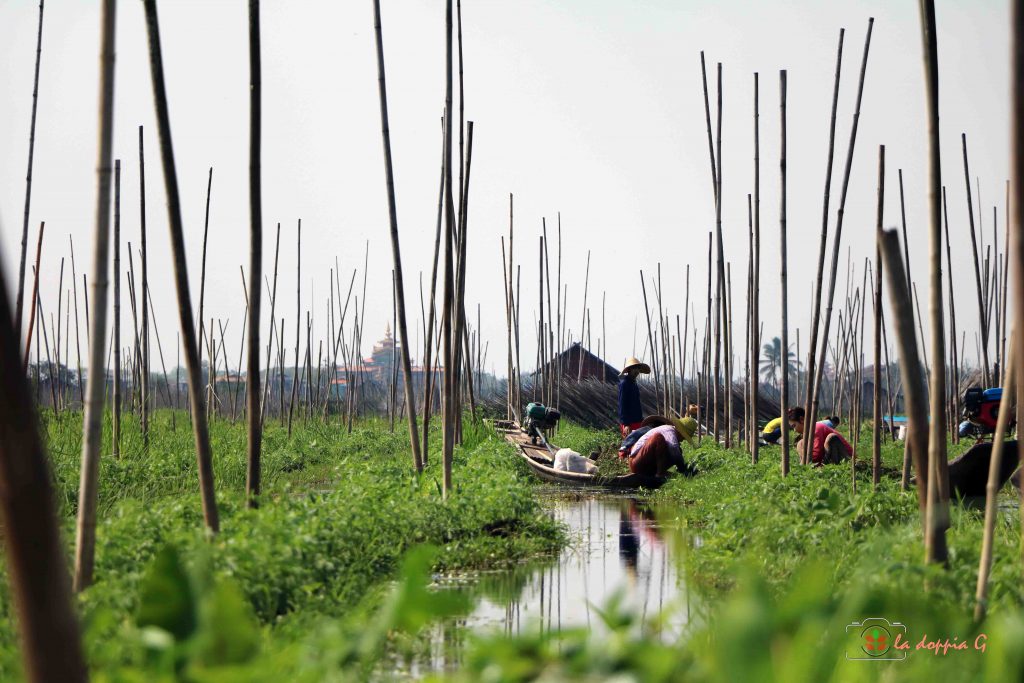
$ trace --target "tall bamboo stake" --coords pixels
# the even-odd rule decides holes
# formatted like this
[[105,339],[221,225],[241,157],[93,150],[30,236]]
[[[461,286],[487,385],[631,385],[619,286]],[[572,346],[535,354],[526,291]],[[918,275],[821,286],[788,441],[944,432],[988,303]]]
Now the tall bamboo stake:
[[[298,364],[301,339],[301,264],[301,219],[298,219],[297,234],[297,265],[296,288],[296,333],[293,378],[287,416],[287,427],[289,439],[292,433],[292,423],[295,406],[298,396],[298,387],[300,379]],[[365,291],[364,293],[364,304],[365,302]]]
[[[805,408],[805,434],[813,428],[817,401],[816,390],[816,370],[819,326],[820,321],[821,296],[828,231],[830,193],[834,156],[836,119],[841,72],[843,45],[845,29],[840,29],[832,100],[829,139],[822,216],[822,229],[812,307],[809,349],[807,361],[807,384],[804,404]],[[806,442],[799,456],[800,464],[806,464],[808,460],[808,443]],[[757,192],[758,170],[755,168],[755,195]]]
[[[165,396],[168,407],[176,408],[176,405],[171,398],[167,381],[168,375],[162,352],[162,346],[155,312],[152,316],[152,320],[154,331],[154,335],[157,342],[158,354],[161,364],[161,369],[164,380]],[[151,292],[147,290],[146,295],[150,310],[153,311],[153,304]]]
[[141,394],[141,425],[144,447],[148,447],[149,437],[150,389],[149,385],[150,365],[149,330],[148,271],[148,263],[145,198],[145,186],[143,128],[140,124],[138,131],[139,135],[140,211],[142,294],[142,306],[141,315],[142,319],[141,346],[142,355],[141,359],[142,371]]
[[[27,373],[30,355],[32,338],[36,315],[36,303],[38,299],[39,291],[39,277],[42,245],[45,227],[45,221],[40,223],[40,228],[37,243],[37,247],[34,272],[32,294],[32,301],[30,311],[28,335],[23,360],[24,368],[24,372]],[[37,365],[38,363],[38,352],[37,354]]]
[[72,279],[75,322],[76,358],[77,370],[77,376],[79,387],[79,397],[84,409],[84,385],[82,381],[82,370],[78,304],[77,279],[77,274],[73,246],[73,241],[69,233],[69,240],[72,268]]
[[121,363],[120,328],[120,160],[115,160],[114,222],[114,245],[113,268],[114,277],[113,328],[113,357],[114,379],[112,402],[112,454],[115,459],[120,457],[121,408],[122,404],[121,389],[122,372]]
[[250,206],[250,270],[248,302],[248,358],[246,387],[248,432],[248,453],[246,487],[248,508],[256,507],[261,485],[261,448],[262,430],[259,373],[261,288],[262,272],[262,205],[261,182],[261,135],[262,127],[260,11],[259,0],[249,0],[248,11],[249,17],[250,116],[249,202]]
[[[805,419],[805,434],[811,435],[813,432],[818,404],[818,394],[821,386],[834,297],[839,254],[845,208],[859,121],[867,63],[873,26],[873,18],[869,18],[861,66],[856,100],[840,198],[840,204],[837,215],[828,294],[822,332],[822,349],[816,370],[811,399],[811,410],[807,411]],[[805,439],[804,460],[809,461],[809,440]]]
[[882,276],[881,249],[878,238],[883,229],[884,187],[885,171],[885,145],[879,145],[878,194],[876,225],[876,249],[873,300],[874,304],[873,405],[872,451],[872,485],[877,490],[881,474],[881,372],[882,314],[881,286]]
[[443,340],[444,385],[443,400],[442,496],[446,498],[452,486],[451,473],[455,437],[454,380],[452,325],[452,308],[455,296],[453,250],[455,215],[452,194],[453,179],[451,145],[452,138],[453,60],[452,54],[453,42],[453,0],[446,0],[445,76],[446,77],[444,154],[445,236],[445,265],[441,329]]
[[949,527],[949,480],[947,459],[946,418],[943,406],[946,394],[945,379],[945,339],[942,286],[941,166],[940,151],[938,56],[934,0],[921,0],[920,4],[925,73],[929,144],[929,224],[931,349],[935,367],[930,386],[931,413],[929,447],[928,532],[926,539],[926,561],[946,563],[947,559],[945,532]]
[[754,190],[752,216],[753,244],[753,270],[750,306],[751,310],[750,361],[751,366],[749,398],[750,402],[750,424],[749,440],[752,462],[757,463],[759,456],[759,438],[757,438],[758,398],[759,391],[758,380],[758,362],[760,350],[760,339],[758,333],[760,316],[759,305],[760,243],[760,210],[759,107],[759,73],[754,73]]
[[987,337],[988,331],[985,319],[985,303],[983,297],[983,289],[979,258],[979,252],[975,228],[968,159],[966,139],[966,134],[962,133],[961,137],[969,219],[969,223],[973,254],[973,261],[977,288],[980,329],[982,337],[981,351],[983,375],[985,386],[991,386],[990,365],[989,367]]
[[26,181],[25,202],[24,208],[19,273],[17,291],[15,317],[14,321],[16,334],[20,339],[22,324],[22,316],[27,249],[28,232],[30,211],[35,135],[38,99],[38,91],[41,57],[41,48],[44,6],[44,0],[40,0],[33,88]]
[[509,229],[508,262],[506,293],[507,340],[508,352],[507,356],[508,398],[509,410],[508,419],[515,419],[519,421],[518,414],[520,407],[517,402],[517,397],[513,385],[513,376],[518,376],[517,368],[514,367],[512,330],[512,316],[515,304],[513,292],[513,246],[514,224],[514,201],[513,194],[509,192]]
[[[900,197],[901,224],[903,240],[904,259],[907,275],[907,284],[909,290],[913,291],[909,253],[909,241],[908,237],[905,206],[902,169],[898,169],[898,182]],[[922,333],[922,344],[924,338]],[[927,359],[925,363],[927,368]]]
[[209,530],[215,533],[220,528],[215,497],[212,460],[208,427],[202,399],[202,380],[198,344],[194,325],[185,251],[179,192],[172,143],[163,68],[156,0],[144,0],[152,77],[167,200],[181,332],[184,344],[189,383],[189,395],[204,520]]
[[[102,13],[102,42],[99,97],[100,103],[100,129],[97,158],[97,194],[95,214],[93,268],[93,314],[90,319],[87,303],[87,325],[90,329],[88,387],[84,409],[78,512],[76,527],[76,548],[73,588],[77,592],[91,584],[94,562],[98,467],[99,463],[106,374],[105,358],[108,291],[111,175],[113,112],[115,27],[116,9],[114,0],[105,0]],[[46,548],[46,539],[33,538],[32,547]],[[78,639],[73,640],[54,640],[47,644],[68,642],[72,648]],[[6,296],[0,294],[0,310],[6,307]],[[61,560],[53,559],[49,564],[55,568],[61,565]],[[28,405],[27,401],[14,401],[18,410],[18,404]],[[7,457],[0,459],[4,463],[12,462]],[[57,598],[48,604],[61,604]],[[54,552],[53,558],[59,557],[60,550]],[[60,664],[43,662],[43,666]],[[0,277],[0,290],[4,286]],[[41,486],[39,477],[34,480]]]
[[[468,143],[465,161],[465,185],[462,189],[462,200],[460,219],[458,268],[457,279],[456,340],[461,339],[465,346],[465,356],[461,348],[457,346],[455,355],[456,369],[462,368],[463,362],[470,359],[469,341],[465,323],[465,287],[468,233],[468,193],[471,171],[473,131],[474,124],[471,120],[468,124]],[[476,413],[473,382],[471,368],[467,366],[466,379],[473,421],[476,421]],[[421,470],[420,460],[417,446],[414,450],[414,459],[417,464],[417,471]],[[397,247],[397,231],[393,235],[396,248],[394,252],[396,259],[400,256]],[[409,392],[408,405],[411,413],[414,402]],[[404,307],[404,295],[400,295],[399,302]],[[457,423],[461,441],[461,419]],[[411,370],[407,375],[407,382],[411,384]],[[415,434],[415,424],[410,425],[411,433]],[[461,418],[461,402],[456,405]],[[400,283],[400,263],[397,271]],[[404,318],[398,322],[404,326]],[[405,366],[408,361],[402,361]],[[559,248],[559,260],[561,252]],[[559,272],[561,266],[559,261]]]
[[[21,649],[27,679],[34,682],[55,681],[87,681],[88,675],[82,653],[79,630],[74,610],[56,513],[55,499],[51,483],[53,478],[37,427],[39,419],[21,367],[19,334],[13,327],[4,274],[0,271],[0,377],[4,377],[0,400],[0,473],[0,515],[21,639]],[[104,9],[104,33],[109,30],[111,41],[104,41],[104,47],[111,46],[113,37],[113,9],[108,4]],[[109,165],[107,161],[107,197],[109,202]]]
[[[1011,6],[1011,116],[1011,199],[1008,220],[1012,221],[1011,237],[1013,282],[1013,291],[1016,308],[1015,321],[1024,320],[1024,233],[1024,145],[1024,0],[1014,0]],[[1024,334],[1018,333],[1014,338],[1016,343],[1012,347],[1012,353],[1017,356],[1018,372],[1024,363]],[[1024,411],[1024,381],[1017,377],[1017,407],[1018,425]],[[1024,463],[1024,449],[1017,448],[1020,458]],[[1021,524],[1024,529],[1024,506],[1021,510]]]
[[923,529],[927,528],[926,519],[928,479],[928,427],[927,396],[914,327],[910,294],[906,287],[906,281],[898,235],[895,230],[883,230],[878,236],[878,241],[881,246],[886,280],[888,286],[900,367],[900,373],[905,395],[905,411],[907,415],[907,436],[906,440],[915,471],[918,491],[918,499]]
[[[213,168],[210,167],[208,177],[208,182],[201,257],[200,284],[200,291],[197,317],[198,331],[198,340],[200,352],[200,362],[202,359],[202,348],[206,337],[204,311],[205,293],[205,286],[207,251],[207,245],[209,222],[209,214],[210,198],[212,186],[212,174]],[[207,398],[210,398],[210,388],[208,383],[207,388]]]
[[[954,444],[959,442],[958,431],[955,427],[956,418],[959,414],[959,397],[960,387],[959,360],[956,341],[957,333],[955,312],[955,299],[954,295],[950,240],[949,235],[949,226],[945,187],[944,186],[942,196],[946,250],[949,293],[948,297],[950,320],[950,341],[952,364],[950,375],[953,385],[950,395],[950,405],[953,424],[950,429]],[[1009,253],[1009,243],[1007,243],[1007,253]]]
[[[1002,384],[1007,396],[1006,402],[1001,400],[990,458],[986,492],[983,540],[976,589],[976,603],[974,613],[974,620],[979,623],[985,619],[987,608],[988,581],[993,561],[993,546],[997,508],[997,495],[1001,486],[1000,473],[1006,436],[1011,418],[1012,402],[1010,398],[1016,394],[1017,367],[1017,354],[1011,354],[1004,368]],[[1014,334],[1011,334],[1011,349],[1014,339]]]
[[[280,239],[280,223],[277,223],[275,243],[274,272],[270,298],[270,327],[271,333],[268,340],[267,348],[266,375],[263,386],[263,393],[260,410],[260,417],[261,425],[264,418],[270,390],[271,370],[271,357],[276,328],[275,308],[276,304],[276,294]],[[244,284],[245,279],[244,271],[242,275]],[[247,387],[250,380],[247,376]],[[277,340],[280,346],[280,339]],[[243,287],[247,293],[247,288]]]
[[[787,269],[787,245],[786,240],[787,218],[786,213],[787,171],[786,158],[787,144],[786,131],[787,119],[786,114],[787,70],[780,70],[780,133],[781,137],[780,156],[780,273],[781,295],[781,351],[782,373],[780,399],[780,408],[782,420],[781,431],[781,467],[783,476],[788,475],[790,464],[789,439],[788,434],[789,428],[786,413],[789,397],[788,308]],[[804,440],[813,440],[813,431],[805,431]]]
[[[433,405],[433,363],[437,361],[433,357],[434,345],[434,331],[436,312],[436,296],[438,265],[440,253],[443,212],[446,180],[445,175],[445,159],[446,123],[442,118],[442,149],[437,214],[430,291],[430,303],[424,337],[424,390],[422,459],[423,467],[427,466],[429,458],[429,424]],[[511,226],[510,228],[510,259],[511,257]],[[511,211],[511,194],[510,196],[510,213]]]
[[[418,474],[423,469],[418,438],[410,356],[410,343],[407,331],[403,276],[400,252],[388,117],[383,50],[379,0],[374,0],[375,24],[382,132],[388,192],[390,229],[394,266],[394,271],[399,330],[402,349],[402,362],[410,437],[414,466]],[[469,128],[469,146],[471,155],[472,143],[472,122]],[[465,265],[465,256],[463,251],[463,273]],[[463,206],[463,215],[465,218],[465,206]]]

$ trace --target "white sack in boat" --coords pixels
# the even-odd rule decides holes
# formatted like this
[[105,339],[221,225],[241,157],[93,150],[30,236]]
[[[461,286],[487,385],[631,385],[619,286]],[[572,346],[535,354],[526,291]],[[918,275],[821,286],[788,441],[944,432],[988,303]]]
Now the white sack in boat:
[[554,460],[554,469],[564,471],[592,474],[597,471],[597,466],[588,458],[568,448],[563,448],[556,452]]

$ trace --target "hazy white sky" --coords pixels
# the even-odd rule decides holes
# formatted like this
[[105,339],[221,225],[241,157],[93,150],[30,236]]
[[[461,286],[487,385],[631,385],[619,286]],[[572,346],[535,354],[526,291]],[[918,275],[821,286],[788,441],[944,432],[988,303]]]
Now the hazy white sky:
[[[747,194],[753,190],[753,72],[761,73],[761,308],[766,338],[779,332],[779,69],[788,69],[788,214],[791,332],[806,344],[811,284],[816,266],[834,61],[839,29],[846,31],[830,230],[834,224],[868,17],[875,21],[843,236],[856,265],[874,254],[877,145],[887,145],[886,225],[899,224],[897,168],[903,168],[912,268],[923,300],[927,296],[924,96],[918,4],[909,0],[751,2],[724,0],[613,2],[609,0],[467,0],[464,5],[466,117],[476,123],[469,214],[468,306],[483,305],[483,339],[492,341],[487,365],[504,372],[505,324],[499,238],[508,230],[508,194],[515,193],[516,259],[522,266],[523,366],[533,366],[532,321],[536,308],[537,240],[544,216],[551,236],[560,210],[563,229],[563,281],[568,283],[568,326],[579,334],[587,250],[591,251],[589,298],[595,343],[601,328],[601,296],[607,291],[608,359],[615,365],[633,351],[634,319],[645,329],[638,270],[653,273],[660,261],[670,312],[683,314],[686,265],[701,330],[706,306],[707,234],[715,226],[698,56],[705,49],[712,88],[716,61],[724,67],[723,188],[726,259],[732,262],[738,354],[741,346],[747,248]],[[286,318],[287,344],[293,344],[296,220],[303,219],[303,308],[313,305],[322,332],[329,270],[339,258],[345,282],[370,242],[367,342],[380,337],[391,313],[389,244],[371,1],[318,1],[263,2],[263,155],[264,271],[272,271],[274,227],[282,223],[278,316]],[[193,290],[197,300],[207,169],[213,166],[206,315],[229,320],[228,345],[237,351],[244,304],[238,265],[248,263],[248,69],[245,1],[163,1],[160,6],[163,48]],[[42,287],[46,311],[55,311],[60,260],[74,236],[79,274],[90,266],[94,209],[99,35],[99,2],[51,2],[46,5],[29,250],[41,220],[47,221]],[[968,353],[973,359],[977,314],[959,133],[967,132],[972,175],[980,178],[987,244],[992,238],[992,205],[998,206],[1000,244],[1008,163],[1008,3],[938,1],[944,183],[948,185],[958,324],[969,330]],[[444,3],[417,0],[383,1],[383,22],[397,196],[411,334],[419,324],[418,273],[428,281],[435,223],[444,83]],[[137,126],[146,126],[150,279],[165,353],[172,355],[177,321],[141,2],[119,2],[114,155],[122,159],[122,239],[138,245]],[[10,284],[16,277],[24,195],[38,4],[28,0],[0,2],[0,74],[5,85],[0,115],[0,257]]]

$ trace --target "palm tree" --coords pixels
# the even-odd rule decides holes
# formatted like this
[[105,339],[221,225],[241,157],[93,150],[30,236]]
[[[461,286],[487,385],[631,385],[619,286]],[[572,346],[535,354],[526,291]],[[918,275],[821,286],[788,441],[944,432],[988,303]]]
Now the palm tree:
[[[780,370],[782,362],[782,345],[780,337],[773,337],[770,344],[764,345],[762,351],[762,358],[760,362],[760,371],[766,382],[778,388]],[[789,366],[791,374],[796,368],[797,361],[791,347],[787,354],[789,361]]]

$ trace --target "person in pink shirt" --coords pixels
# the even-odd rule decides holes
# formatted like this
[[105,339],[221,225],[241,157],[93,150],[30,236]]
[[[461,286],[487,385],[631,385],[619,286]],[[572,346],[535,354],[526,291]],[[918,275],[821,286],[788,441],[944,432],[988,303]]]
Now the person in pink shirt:
[[[820,466],[824,464],[837,464],[852,457],[853,450],[849,443],[834,429],[823,422],[816,422],[813,437],[811,459],[813,466]],[[791,428],[801,437],[804,429],[805,411],[802,406],[791,407],[787,412],[787,419]],[[798,452],[802,449],[802,437],[795,444]]]

